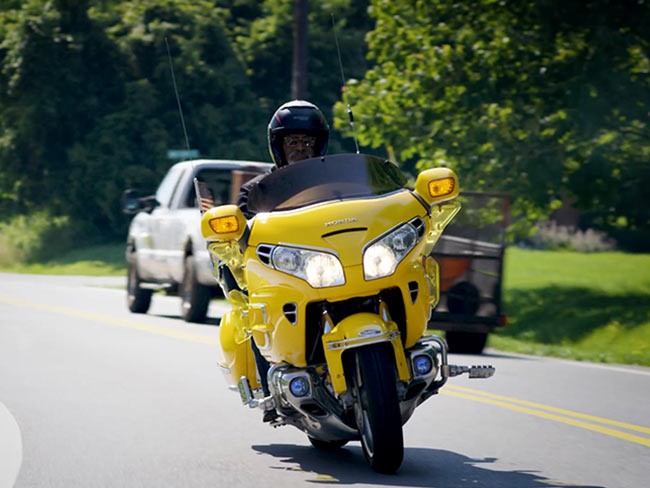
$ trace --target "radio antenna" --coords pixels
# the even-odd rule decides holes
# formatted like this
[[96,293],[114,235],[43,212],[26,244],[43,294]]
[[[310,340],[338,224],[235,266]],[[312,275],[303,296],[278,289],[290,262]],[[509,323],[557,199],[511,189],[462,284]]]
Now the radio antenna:
[[347,110],[355,144],[356,149],[356,153],[359,154],[359,149],[354,122],[354,118],[352,110],[347,98],[345,83],[345,79],[341,55],[336,29],[335,21],[333,12],[331,16],[333,30],[337,52],[339,64],[342,80],[342,93],[344,101],[347,106]]
[[[193,181],[195,192],[196,202],[202,216],[209,208],[214,207],[214,200],[211,198],[209,189],[206,184],[199,181],[197,175],[195,174]],[[187,133],[179,94],[175,77],[174,69],[171,55],[167,37],[165,35],[165,41],[170,67],[174,90],[176,98],[187,150],[190,151],[189,139]],[[193,172],[195,172],[195,165],[192,159],[191,164]]]
[[183,131],[185,140],[186,148],[189,152],[190,148],[189,141],[186,129],[183,113],[176,81],[172,59],[168,42],[167,37],[165,37],[165,42],[168,56],[174,89],[176,98],[181,121]]

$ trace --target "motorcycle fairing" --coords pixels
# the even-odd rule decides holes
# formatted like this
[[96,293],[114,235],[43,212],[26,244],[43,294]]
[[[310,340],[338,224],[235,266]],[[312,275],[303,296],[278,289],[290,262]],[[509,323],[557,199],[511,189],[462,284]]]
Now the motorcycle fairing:
[[[270,362],[286,361],[298,367],[307,366],[305,347],[306,307],[311,302],[337,302],[356,297],[369,297],[389,288],[399,288],[404,302],[407,326],[402,341],[406,348],[414,345],[424,332],[431,305],[430,296],[437,296],[437,276],[427,277],[421,254],[427,243],[426,236],[431,225],[423,206],[407,189],[381,197],[333,202],[295,210],[258,215],[255,219],[244,256],[245,275],[251,304],[264,304],[267,322],[251,324],[255,340],[268,347],[261,351]],[[326,288],[313,288],[304,280],[277,270],[262,261],[257,252],[258,245],[273,246],[280,244],[301,248],[325,250],[337,256],[343,266],[345,285]],[[362,262],[363,245],[371,242],[393,227],[419,216],[425,224],[423,235],[390,276],[372,280],[365,280]],[[298,312],[296,322],[292,324],[282,312],[285,304],[295,304]],[[408,283],[418,288],[417,298],[412,301]],[[325,226],[331,221],[345,221],[341,226]],[[332,230],[343,231],[332,235]],[[352,223],[344,219],[355,219]]]

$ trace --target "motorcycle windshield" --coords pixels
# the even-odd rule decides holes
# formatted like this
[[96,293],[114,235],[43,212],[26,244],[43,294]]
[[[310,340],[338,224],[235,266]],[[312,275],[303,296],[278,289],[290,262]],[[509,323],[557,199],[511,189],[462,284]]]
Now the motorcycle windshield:
[[248,208],[255,213],[294,209],[323,202],[378,196],[402,189],[406,184],[406,179],[394,163],[374,156],[357,154],[342,154],[309,159],[298,162],[272,172],[265,176],[249,193]]

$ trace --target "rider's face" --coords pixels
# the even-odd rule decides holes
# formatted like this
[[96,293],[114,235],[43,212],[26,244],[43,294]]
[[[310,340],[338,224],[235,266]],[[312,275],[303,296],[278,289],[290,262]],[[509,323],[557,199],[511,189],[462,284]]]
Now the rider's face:
[[294,162],[310,158],[314,156],[314,146],[316,137],[303,134],[289,134],[283,138],[283,148],[288,164],[294,163]]

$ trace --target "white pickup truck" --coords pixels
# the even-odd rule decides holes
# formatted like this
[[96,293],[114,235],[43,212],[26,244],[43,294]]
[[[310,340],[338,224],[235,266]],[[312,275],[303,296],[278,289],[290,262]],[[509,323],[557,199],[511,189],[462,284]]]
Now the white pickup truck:
[[222,293],[212,273],[212,265],[200,227],[201,213],[197,202],[194,181],[195,176],[211,190],[214,206],[235,202],[239,189],[244,182],[254,176],[269,171],[272,164],[226,160],[196,160],[176,163],[170,168],[154,195],[140,198],[134,190],[124,191],[123,208],[125,213],[135,214],[128,231],[126,254],[128,274],[127,291],[128,308],[135,313],[146,313],[150,306],[153,290],[164,289],[170,294],[178,293],[181,298],[181,315],[187,322],[201,322],[205,320],[210,299]]

